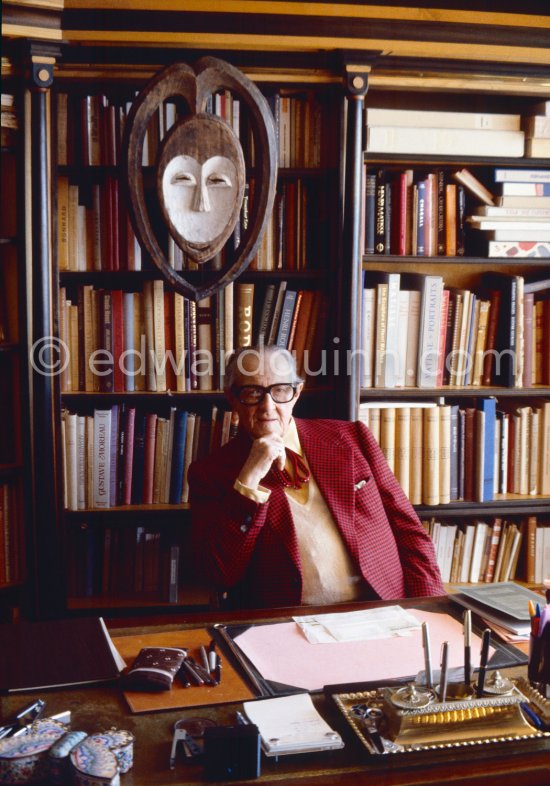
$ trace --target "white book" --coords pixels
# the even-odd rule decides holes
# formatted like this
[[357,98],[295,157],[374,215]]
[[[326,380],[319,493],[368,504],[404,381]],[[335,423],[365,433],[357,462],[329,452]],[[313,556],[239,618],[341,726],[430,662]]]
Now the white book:
[[459,582],[468,582],[470,575],[470,568],[474,538],[476,528],[474,524],[468,524],[465,529],[464,547],[462,557],[462,563],[460,569]]
[[375,292],[374,288],[364,288],[362,294],[361,333],[361,387],[365,388],[373,386],[374,340],[375,334]]
[[93,477],[93,508],[108,508],[110,500],[110,466],[111,422],[111,409],[107,410],[94,410],[94,454]]
[[436,386],[437,369],[438,365],[440,323],[441,311],[441,299],[443,287],[443,280],[441,276],[426,275],[422,294],[417,369],[417,386],[423,388]]
[[386,340],[384,370],[384,387],[391,388],[395,387],[396,383],[398,360],[399,355],[398,350],[399,328],[398,322],[399,312],[399,297],[400,277],[400,273],[389,273],[388,278],[387,320],[386,329]]
[[489,529],[488,525],[484,522],[476,522],[472,550],[469,580],[472,583],[478,583],[480,579],[480,572],[481,564],[485,548],[485,542],[488,535]]
[[524,153],[524,133],[520,131],[512,131],[445,128],[415,128],[386,126],[382,127],[367,128],[367,152],[378,152],[420,154],[517,157],[522,157]]
[[543,183],[531,182],[527,183],[519,182],[503,182],[500,187],[500,192],[503,197],[508,196],[517,196],[530,197],[536,201],[534,198],[546,197],[550,197],[550,183]]
[[550,170],[542,169],[511,169],[497,168],[494,172],[494,178],[495,182],[500,182],[539,183],[550,183]]
[[445,541],[446,543],[441,572],[442,581],[447,584],[450,580],[450,577],[453,557],[457,530],[457,524],[448,525],[443,528],[446,530],[446,537]]
[[418,345],[420,321],[421,293],[417,290],[409,290],[409,306],[407,328],[407,340],[405,370],[405,387],[416,387],[416,380]]
[[[496,206],[503,207],[534,208],[546,208],[550,207],[550,184],[532,184],[540,186],[545,185],[548,189],[548,194],[536,196],[522,195],[504,195],[496,198]],[[516,184],[519,185],[530,185],[528,184]]]
[[520,130],[521,116],[517,114],[497,114],[489,113],[427,110],[399,109],[368,107],[366,111],[366,121],[368,127],[382,126],[428,128],[475,129],[486,129],[516,131]]
[[550,219],[550,207],[523,207],[501,206],[482,206],[474,209],[474,216],[484,216],[498,218],[509,218]]
[[[550,229],[543,228],[537,229],[503,228],[496,228],[491,230],[490,240],[501,241],[516,241],[520,242],[524,241],[545,242],[550,241]],[[540,227],[543,227],[542,222]]]
[[153,320],[154,342],[154,371],[156,378],[156,390],[161,392],[166,390],[166,364],[165,339],[164,293],[164,285],[162,280],[154,280],[153,285]]
[[466,219],[473,229],[489,230],[506,229],[528,230],[533,231],[543,230],[547,228],[549,223],[548,218],[543,216],[533,216],[518,218],[506,215],[485,217],[472,215]]
[[410,300],[411,290],[399,290],[398,309],[397,342],[397,364],[395,382],[395,387],[404,387],[406,383],[405,381],[407,364],[407,351],[409,320]]

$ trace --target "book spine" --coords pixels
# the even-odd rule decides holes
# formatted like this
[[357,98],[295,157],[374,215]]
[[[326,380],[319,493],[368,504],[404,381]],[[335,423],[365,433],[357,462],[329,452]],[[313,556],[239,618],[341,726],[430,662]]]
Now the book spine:
[[110,448],[111,442],[111,410],[94,410],[94,466],[93,481],[94,485],[93,498],[93,504],[94,508],[108,508],[110,504],[110,464],[111,452]]

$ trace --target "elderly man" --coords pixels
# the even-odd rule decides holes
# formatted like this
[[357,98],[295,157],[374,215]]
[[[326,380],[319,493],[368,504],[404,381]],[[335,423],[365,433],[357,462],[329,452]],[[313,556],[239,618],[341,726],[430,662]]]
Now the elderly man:
[[359,422],[293,419],[292,413],[303,387],[291,354],[274,346],[240,348],[228,363],[226,396],[239,417],[239,434],[219,450],[192,465],[189,472],[193,547],[198,570],[221,590],[238,589],[240,603],[251,607],[333,603],[364,599],[385,599],[444,594],[433,546],[369,430]]

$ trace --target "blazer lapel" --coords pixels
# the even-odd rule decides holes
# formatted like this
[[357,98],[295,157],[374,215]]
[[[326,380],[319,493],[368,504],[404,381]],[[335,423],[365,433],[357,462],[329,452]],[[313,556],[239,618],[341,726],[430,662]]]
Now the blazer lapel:
[[[353,556],[358,559],[358,553],[357,542],[353,519],[355,506],[353,481],[354,477],[353,454],[339,440],[330,445],[318,437],[314,421],[302,421],[295,419],[301,444],[311,470],[316,482],[349,549]],[[343,481],[341,467],[345,467]]]

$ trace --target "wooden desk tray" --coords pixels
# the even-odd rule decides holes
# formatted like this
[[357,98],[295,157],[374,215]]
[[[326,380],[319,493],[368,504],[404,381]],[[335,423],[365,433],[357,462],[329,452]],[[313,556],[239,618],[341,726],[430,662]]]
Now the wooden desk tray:
[[479,698],[448,700],[444,703],[434,701],[426,706],[414,709],[402,709],[394,705],[391,698],[396,688],[383,687],[372,690],[333,694],[332,699],[366,749],[374,755],[383,755],[374,745],[365,720],[357,715],[353,708],[365,706],[382,710],[378,725],[378,730],[384,743],[384,753],[404,753],[515,741],[532,738],[550,737],[550,732],[539,731],[527,721],[519,705],[528,700],[516,686],[510,694]]

